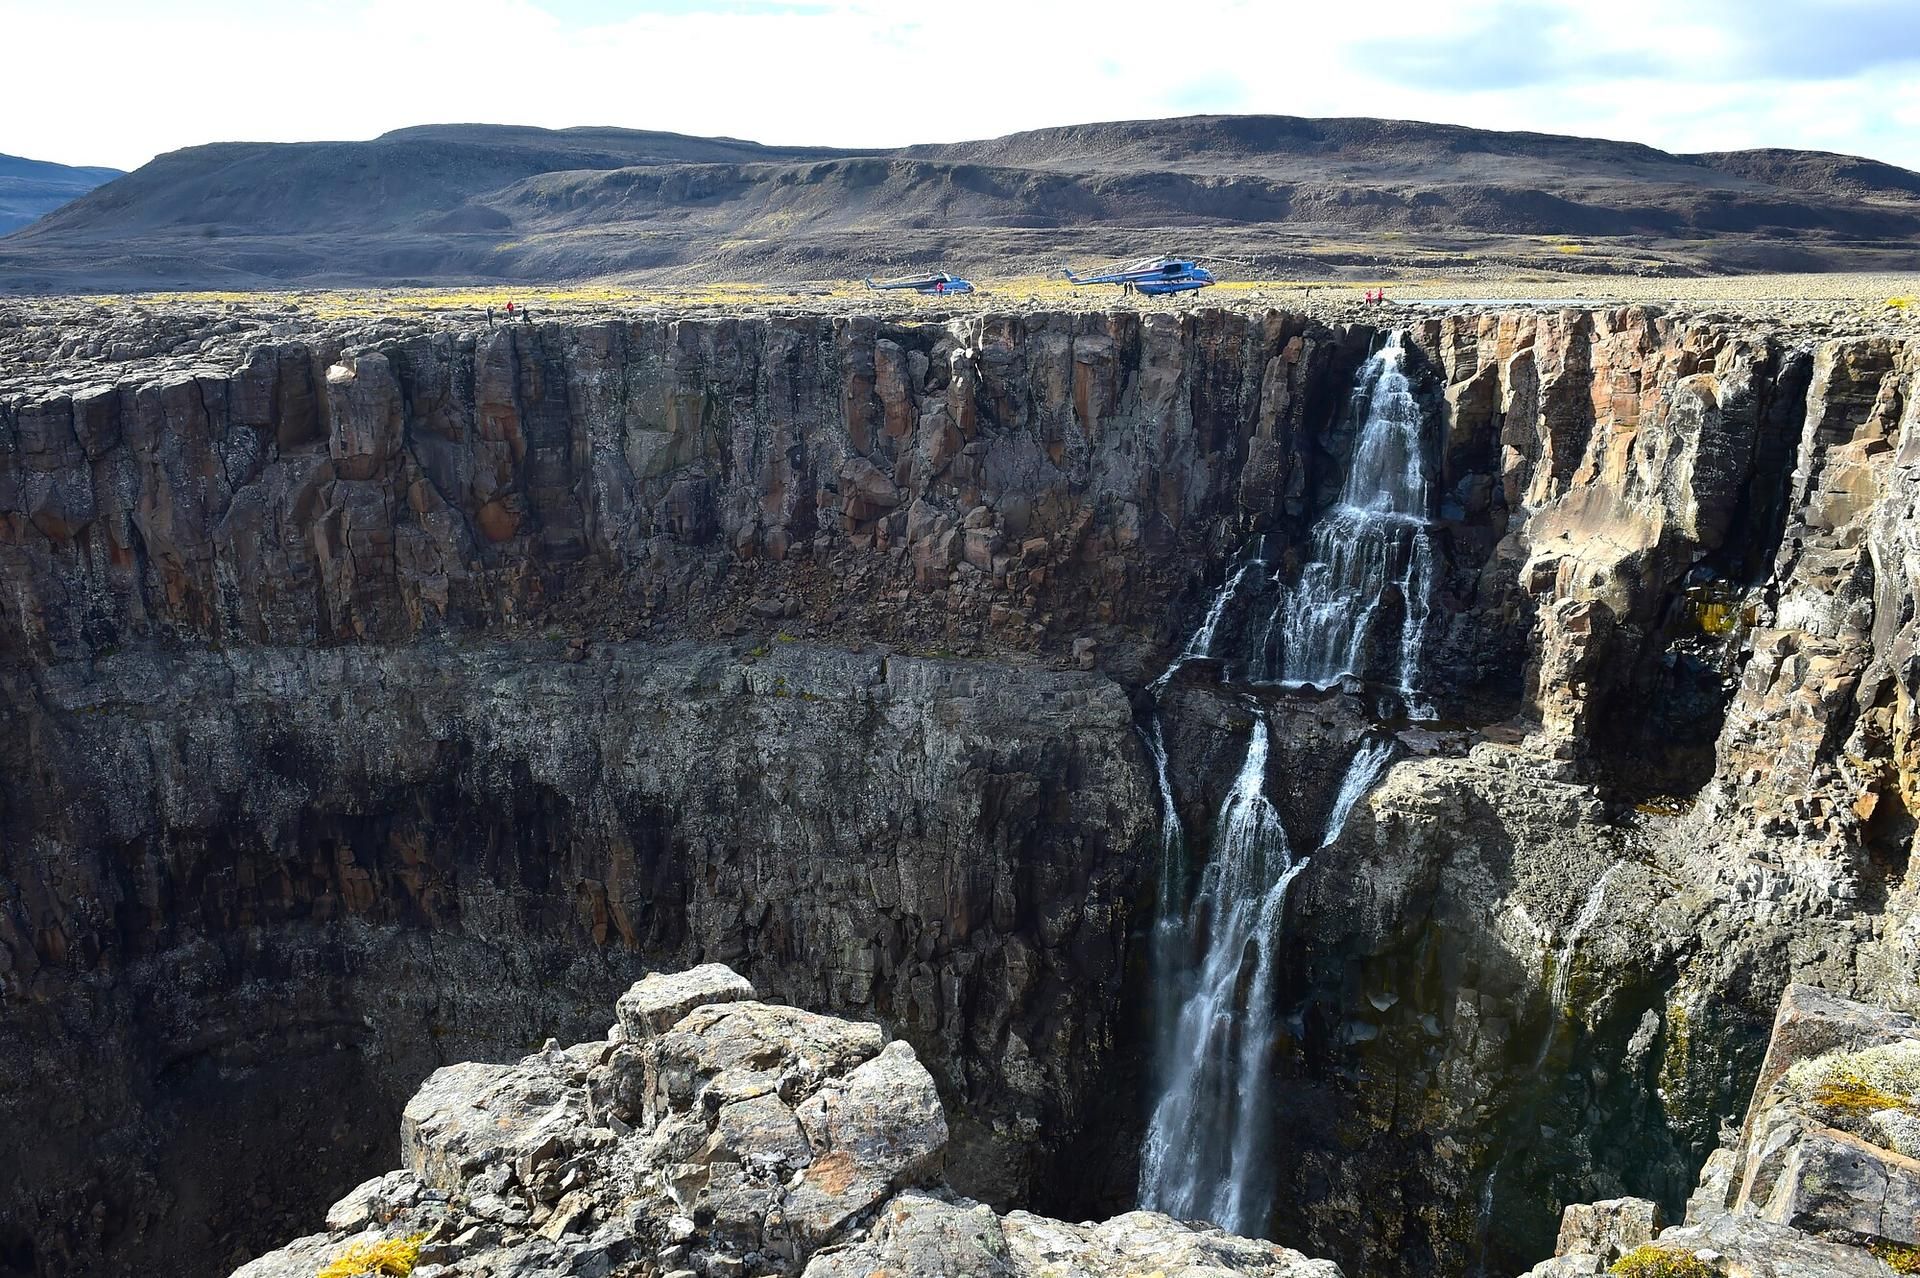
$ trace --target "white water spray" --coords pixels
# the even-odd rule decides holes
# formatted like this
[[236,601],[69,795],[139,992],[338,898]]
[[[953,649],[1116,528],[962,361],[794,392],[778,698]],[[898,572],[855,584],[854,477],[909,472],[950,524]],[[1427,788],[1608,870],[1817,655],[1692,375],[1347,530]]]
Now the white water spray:
[[1260,552],[1260,542],[1257,538],[1247,549],[1240,565],[1216,593],[1201,624],[1189,638],[1181,652],[1149,687],[1149,692],[1157,698],[1178,670],[1188,662],[1212,656],[1217,633],[1228,608],[1255,569],[1265,569],[1266,563]]
[[[1166,749],[1158,713],[1143,732],[1160,790],[1163,822],[1160,911],[1154,935],[1159,1090],[1141,1155],[1140,1205],[1186,1219],[1206,1219],[1243,1235],[1263,1233],[1270,1215],[1278,1175],[1264,1147],[1273,1118],[1271,1058],[1280,1026],[1276,969],[1288,891],[1311,858],[1296,859],[1278,811],[1265,793],[1270,728],[1258,703],[1245,757],[1214,824],[1211,854],[1190,904],[1180,908],[1186,879],[1185,843],[1169,778]],[[1423,425],[1402,368],[1405,352],[1398,336],[1360,372],[1355,406],[1365,413],[1342,502],[1315,526],[1312,563],[1240,652],[1247,675],[1258,678],[1274,673],[1265,659],[1269,638],[1279,630],[1288,679],[1325,683],[1359,670],[1384,592],[1396,587],[1405,603],[1392,679],[1411,710],[1434,577]],[[1235,596],[1266,567],[1257,542],[1215,595],[1198,629],[1150,690],[1157,700],[1181,664],[1214,655]],[[1392,757],[1391,740],[1369,739],[1355,751],[1315,849],[1337,841],[1354,807],[1376,784]]]
[[1271,995],[1274,940],[1286,894],[1297,869],[1278,812],[1264,794],[1269,732],[1263,714],[1255,720],[1245,757],[1216,823],[1213,852],[1186,918],[1189,930],[1204,931],[1208,939],[1198,970],[1192,973],[1171,1034],[1163,1034],[1161,1094],[1151,1119],[1141,1161],[1142,1204],[1180,1218],[1211,1220],[1236,1233],[1263,1229],[1270,1198],[1271,1169],[1254,1156],[1269,1115],[1268,1090],[1261,1079],[1276,1027]]
[[[1397,687],[1410,714],[1426,714],[1416,679],[1431,613],[1436,580],[1434,540],[1429,519],[1432,499],[1424,417],[1405,371],[1407,352],[1404,333],[1396,332],[1360,372],[1354,397],[1355,414],[1364,413],[1354,456],[1340,499],[1317,523],[1312,533],[1312,558],[1277,609],[1280,635],[1280,679],[1325,687],[1348,675],[1382,681]],[[1388,632],[1397,619],[1397,636]]]
[[1352,759],[1328,816],[1320,843],[1322,849],[1331,846],[1343,831],[1354,806],[1373,789],[1384,773],[1392,757],[1392,743],[1383,737],[1362,741]]
[[[1567,931],[1557,957],[1551,989],[1551,1013],[1554,1025],[1558,1024],[1567,1007],[1574,960],[1578,945],[1596,921],[1603,906],[1606,889],[1613,878],[1623,867],[1626,862],[1615,862],[1604,871],[1591,887],[1582,908]],[[1551,1027],[1545,1039],[1550,1044],[1554,1036]]]

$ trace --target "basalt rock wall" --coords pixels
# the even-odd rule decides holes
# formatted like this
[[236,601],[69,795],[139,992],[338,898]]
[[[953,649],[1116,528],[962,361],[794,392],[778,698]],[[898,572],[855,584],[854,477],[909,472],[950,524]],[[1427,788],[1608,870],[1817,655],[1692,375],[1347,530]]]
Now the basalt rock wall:
[[1300,316],[1212,313],[988,318],[942,327],[814,318],[516,326],[467,333],[256,346],[237,370],[179,367],[141,381],[24,388],[4,409],[8,649],[44,660],[147,637],[234,645],[376,642],[555,625],[582,633],[711,630],[785,615],[867,637],[987,637],[1016,646],[1099,623],[1168,630],[1167,607],[1210,562],[1225,521],[1300,508],[1302,423],[1323,421],[1365,348],[1364,332],[1312,330]]
[[[1521,599],[1532,614],[1522,715],[1474,734],[1402,737],[1403,758],[1300,884],[1289,923],[1298,1031],[1275,1068],[1291,1078],[1278,1146],[1294,1175],[1281,1235],[1313,1241],[1358,1272],[1514,1272],[1549,1252],[1561,1204],[1626,1192],[1657,1200],[1677,1219],[1701,1165],[1745,1108],[1781,990],[1797,980],[1904,1008],[1915,1007],[1920,925],[1911,857],[1914,584],[1911,475],[1920,351],[1892,341],[1705,341],[1701,331],[1646,349],[1651,330],[1626,329],[1587,346],[1581,436],[1570,454],[1506,452],[1519,512],[1480,575],[1484,599]],[[1497,365],[1499,398],[1534,384],[1518,352]],[[1480,330],[1497,353],[1501,324]],[[1600,335],[1613,321],[1576,316]]]
[[341,1181],[385,1164],[397,1107],[433,1065],[595,1031],[592,1012],[646,967],[723,958],[797,1003],[879,1017],[922,1048],[955,1114],[955,1182],[997,1201],[1028,1201],[1113,1074],[1127,932],[1155,831],[1123,686],[1061,664],[1145,666],[1206,582],[1232,528],[1300,509],[1301,445],[1334,410],[1368,335],[1310,329],[1301,317],[1213,314],[995,319],[958,329],[813,319],[552,326],[267,343],[230,368],[133,366],[115,381],[50,377],[15,391],[0,412],[0,623],[7,719],[0,938],[7,1138],[34,1155],[8,1186],[0,1260],[24,1273],[142,1264],[167,1270],[256,1249]]
[[[52,1275],[139,1264],[163,1273],[265,1246],[339,1186],[387,1165],[397,1107],[434,1065],[598,1032],[594,1010],[646,968],[723,959],[797,1004],[882,1019],[921,1051],[955,1119],[949,1174],[967,1192],[1042,1207],[1124,1191],[1129,1133],[1106,1121],[1135,1072],[1128,979],[1152,902],[1158,807],[1128,703],[1183,639],[1247,533],[1294,547],[1340,479],[1354,423],[1347,388],[1378,333],[1290,315],[1200,311],[905,323],[809,317],[350,333],[256,345],[237,362],[7,370],[0,399],[0,635],[8,731],[0,796],[0,1046],[6,1137],[37,1159],[0,1202],[0,1266]],[[1707,743],[1650,766],[1654,782],[1703,780],[1739,644],[1702,632],[1688,582],[1763,576],[1792,506],[1846,472],[1797,473],[1811,404],[1849,440],[1891,369],[1723,322],[1583,311],[1433,318],[1412,327],[1445,481],[1438,508],[1448,565],[1430,666],[1436,698],[1474,723],[1533,715],[1543,757],[1635,779],[1644,741],[1682,726]],[[1463,841],[1365,813],[1354,824],[1391,875],[1428,886],[1312,925],[1333,970],[1355,954],[1383,974],[1419,939]],[[1177,798],[1199,848],[1246,726],[1194,670],[1171,725]],[[1296,824],[1323,820],[1336,776],[1313,741],[1351,742],[1363,717],[1348,702],[1300,707],[1272,789]],[[1289,1219],[1360,1273],[1395,1250],[1443,1270],[1461,1252],[1342,1214],[1323,1179],[1299,1190],[1328,1209]],[[1362,1180],[1412,1147],[1313,1128],[1317,1167]],[[1478,1147],[1463,1149],[1404,1219],[1453,1222]],[[1092,1152],[1120,1166],[1097,1190],[1055,1173]],[[1636,727],[1619,710],[1679,684],[1693,690]],[[1537,951],[1512,964],[1514,989],[1545,988]],[[1862,463],[1892,478],[1894,450],[1861,446]],[[1883,739],[1907,733],[1894,679]],[[1330,1078],[1349,1058],[1327,1050],[1302,1067]],[[1363,1088],[1353,1122],[1376,1122]]]

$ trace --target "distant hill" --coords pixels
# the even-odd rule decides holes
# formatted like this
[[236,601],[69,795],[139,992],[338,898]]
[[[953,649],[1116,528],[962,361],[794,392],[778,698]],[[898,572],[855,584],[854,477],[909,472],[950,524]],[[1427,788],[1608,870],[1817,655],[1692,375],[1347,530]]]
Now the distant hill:
[[120,170],[101,167],[76,167],[0,154],[0,236],[16,230],[122,174]]
[[1687,158],[1722,171],[1787,189],[1827,198],[1888,201],[1920,206],[1920,174],[1881,162],[1830,152],[1766,149],[1752,150],[1697,154]]
[[1669,271],[1913,266],[1920,246],[1920,174],[1862,158],[1779,149],[1682,156],[1626,142],[1377,119],[1204,116],[1041,129],[988,140],[876,150],[789,147],[625,129],[442,125],[399,130],[368,142],[224,143],[176,151],[99,188],[0,243],[0,287],[14,290],[573,279],[607,275],[780,279],[826,278],[940,263],[969,272],[1046,270],[1068,255],[1084,258],[1175,249],[1251,259],[1248,269],[1307,274],[1373,266],[1550,265],[1563,269]]

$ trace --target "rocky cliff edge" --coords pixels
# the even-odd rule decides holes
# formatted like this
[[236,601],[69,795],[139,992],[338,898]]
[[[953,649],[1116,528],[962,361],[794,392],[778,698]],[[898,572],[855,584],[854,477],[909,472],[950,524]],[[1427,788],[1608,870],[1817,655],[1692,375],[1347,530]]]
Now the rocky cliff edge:
[[416,1277],[553,1275],[739,1278],[783,1273],[818,1278],[871,1278],[879,1274],[1056,1278],[1162,1271],[1194,1278],[1341,1278],[1336,1264],[1145,1211],[1080,1225],[1015,1211],[1003,1216],[947,1190],[941,1176],[949,1129],[931,1076],[905,1042],[888,1041],[880,1027],[756,1001],[751,984],[721,964],[680,973],[648,975],[620,998],[607,1038],[563,1049],[553,1042],[515,1064],[458,1064],[435,1071],[406,1106],[400,1133],[405,1167],[361,1184],[327,1212],[326,1229],[239,1268],[233,1278],[311,1278],[315,1274],[411,1272]]
[[1657,1278],[1881,1278],[1920,1271],[1920,1073],[1920,1018],[1841,998],[1811,986],[1792,985],[1783,997],[1746,1120],[1707,1161],[1683,1224],[1662,1230],[1660,1207],[1646,1199],[1624,1198],[1566,1207],[1556,1256],[1532,1269],[1527,1278],[1580,1278],[1605,1272]]

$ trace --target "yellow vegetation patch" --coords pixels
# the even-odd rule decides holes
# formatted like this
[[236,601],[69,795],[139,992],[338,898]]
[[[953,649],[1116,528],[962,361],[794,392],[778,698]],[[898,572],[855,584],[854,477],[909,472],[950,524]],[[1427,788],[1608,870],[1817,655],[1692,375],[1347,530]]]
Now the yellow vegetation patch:
[[1730,602],[1710,602],[1698,603],[1695,608],[1696,618],[1702,630],[1711,635],[1724,636],[1732,632],[1735,627],[1739,614],[1737,608]]
[[1906,296],[1895,296],[1887,299],[1887,306],[1897,309],[1904,310],[1913,304],[1914,298]]
[[1623,1278],[1718,1278],[1717,1270],[1688,1251],[1647,1243],[1628,1252],[1609,1268],[1608,1273]]
[[354,1244],[317,1273],[316,1278],[405,1278],[414,1271],[425,1234],[419,1233],[402,1238],[386,1239],[370,1244]]
[[1567,254],[1578,254],[1584,252],[1586,246],[1576,243],[1565,242],[1555,245],[1555,250],[1560,253]]
[[211,307],[216,306],[267,306],[321,319],[416,315],[449,312],[482,312],[491,307],[502,321],[507,301],[532,310],[536,320],[549,317],[554,310],[615,309],[642,307],[740,306],[793,303],[797,298],[846,298],[865,291],[858,282],[831,287],[813,286],[800,289],[741,283],[723,283],[678,287],[646,287],[607,285],[545,287],[510,284],[437,288],[298,290],[251,293],[221,292],[186,292],[104,296],[95,300],[104,305]]
[[1906,1097],[1884,1090],[1856,1077],[1840,1077],[1821,1084],[1815,1088],[1810,1098],[1813,1104],[1822,1108],[1844,1113],[1862,1115],[1889,1109],[1912,1109]]
[[1849,1053],[1837,1052],[1796,1063],[1787,1073],[1787,1082],[1793,1090],[1831,1108],[1855,1110],[1873,1100],[1878,1102],[1873,1108],[1920,1108],[1920,1041],[1904,1040]]
[[1906,1275],[1920,1274],[1920,1247],[1883,1241],[1869,1244],[1870,1252],[1896,1273]]

